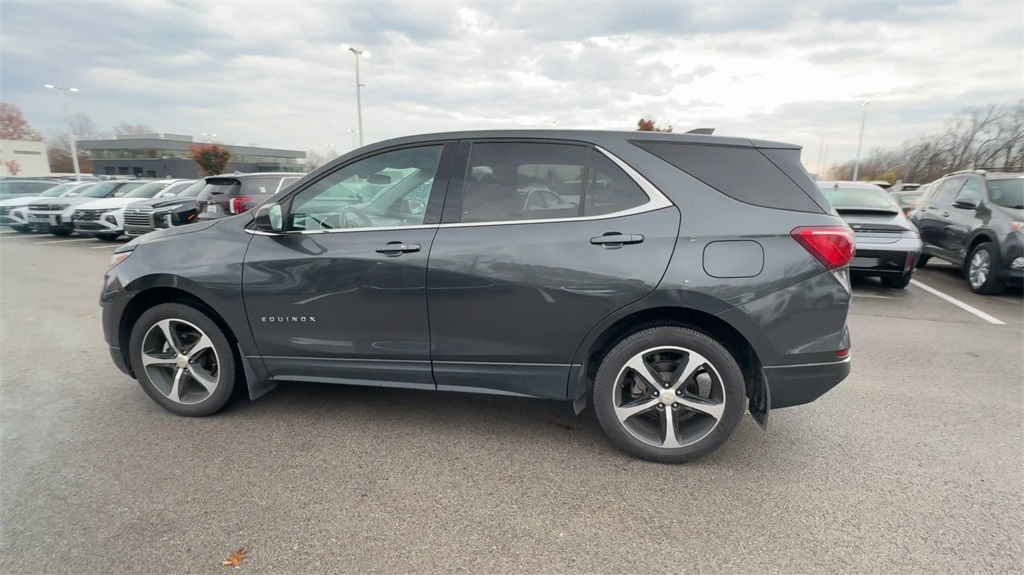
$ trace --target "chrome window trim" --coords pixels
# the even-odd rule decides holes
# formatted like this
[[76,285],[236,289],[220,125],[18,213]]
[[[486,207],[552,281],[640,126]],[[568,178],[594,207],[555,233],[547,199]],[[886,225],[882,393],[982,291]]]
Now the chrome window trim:
[[675,205],[657,187],[637,171],[613,154],[597,145],[590,146],[604,155],[626,173],[642,190],[648,196],[648,202],[630,209],[600,215],[539,219],[477,222],[464,222],[422,225],[351,228],[324,230],[311,230],[284,232],[264,232],[246,228],[246,232],[256,235],[278,236],[285,235],[308,235],[353,232],[380,231],[394,231],[420,229],[435,229],[553,223],[561,223],[579,221],[592,221],[610,219],[651,212]]

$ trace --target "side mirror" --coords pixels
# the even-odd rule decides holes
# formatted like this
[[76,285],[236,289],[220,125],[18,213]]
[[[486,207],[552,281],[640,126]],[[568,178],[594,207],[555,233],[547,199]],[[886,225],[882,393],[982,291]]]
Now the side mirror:
[[284,220],[282,207],[278,204],[271,204],[261,206],[257,209],[255,217],[255,230],[273,233],[281,233],[284,229]]
[[958,199],[953,202],[953,206],[957,208],[966,209],[975,209],[979,207],[979,203],[976,199],[972,198],[965,198],[963,199]]

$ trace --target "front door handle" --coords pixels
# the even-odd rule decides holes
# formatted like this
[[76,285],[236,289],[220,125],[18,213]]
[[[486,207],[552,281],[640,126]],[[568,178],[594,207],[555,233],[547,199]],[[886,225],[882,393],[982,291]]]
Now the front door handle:
[[606,248],[613,249],[618,248],[626,244],[635,244],[643,242],[645,236],[637,234],[622,234],[615,232],[611,232],[603,235],[591,238],[590,243],[596,245],[600,245]]
[[410,243],[410,244],[398,241],[392,241],[375,250],[377,253],[381,253],[391,257],[396,257],[404,253],[411,253],[420,251],[421,247],[419,244]]
[[948,212],[943,212],[942,216],[947,218],[950,217],[950,213]]

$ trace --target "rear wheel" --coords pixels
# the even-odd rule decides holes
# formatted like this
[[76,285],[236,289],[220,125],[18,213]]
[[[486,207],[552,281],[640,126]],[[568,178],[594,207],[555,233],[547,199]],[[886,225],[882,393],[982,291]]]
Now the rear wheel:
[[979,294],[992,295],[1002,293],[1004,286],[995,273],[998,263],[998,256],[993,243],[985,242],[975,247],[968,259],[965,268],[965,273],[971,291]]
[[897,276],[881,276],[881,282],[884,287],[899,289],[905,289],[909,284],[912,278],[912,274],[909,273]]
[[603,359],[594,382],[594,402],[596,414],[604,431],[622,450],[638,458],[667,463],[688,462],[714,451],[730,436],[743,414],[745,397],[743,376],[736,361],[722,345],[704,333],[682,327],[666,326],[647,329],[633,334],[616,345]]
[[231,397],[236,384],[236,376],[240,371],[229,340],[218,326],[201,311],[183,304],[173,303],[155,306],[143,313],[132,330],[129,347],[132,365],[140,384],[149,396],[164,409],[178,415],[195,417],[210,415],[222,409]]
[[8,227],[12,228],[11,229],[19,233],[28,233],[32,230],[29,226],[21,225],[13,225]]
[[73,230],[59,229],[61,230],[51,230],[51,234],[56,236],[63,237],[67,237],[73,234]]
[[96,237],[101,240],[110,242],[115,241],[120,237],[119,234],[98,234]]

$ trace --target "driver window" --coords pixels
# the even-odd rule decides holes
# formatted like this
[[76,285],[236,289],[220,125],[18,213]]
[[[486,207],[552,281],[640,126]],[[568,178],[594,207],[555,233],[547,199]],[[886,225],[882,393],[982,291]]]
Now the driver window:
[[982,190],[978,181],[973,178],[969,178],[956,197],[956,201],[958,201],[970,204],[979,204],[982,199]]
[[295,196],[290,212],[289,230],[317,230],[350,229],[423,225],[432,184],[442,155],[443,144],[390,151],[356,161],[333,172]]

